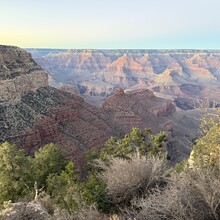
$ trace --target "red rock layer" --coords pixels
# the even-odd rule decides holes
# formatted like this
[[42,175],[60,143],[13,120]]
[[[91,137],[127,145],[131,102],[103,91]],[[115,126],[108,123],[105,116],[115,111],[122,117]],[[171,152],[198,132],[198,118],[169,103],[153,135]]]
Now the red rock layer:
[[[171,102],[161,98],[155,97],[150,90],[142,90],[124,93],[120,88],[114,95],[106,99],[102,107],[103,111],[105,111],[111,121],[121,127],[124,132],[126,133],[130,131],[132,127],[137,127],[142,129],[146,128],[150,128],[154,131],[158,131],[165,128],[166,126],[163,128],[162,124],[166,124],[167,120],[164,116],[166,116],[174,112],[175,112],[175,106]],[[167,127],[169,131],[171,129]]]

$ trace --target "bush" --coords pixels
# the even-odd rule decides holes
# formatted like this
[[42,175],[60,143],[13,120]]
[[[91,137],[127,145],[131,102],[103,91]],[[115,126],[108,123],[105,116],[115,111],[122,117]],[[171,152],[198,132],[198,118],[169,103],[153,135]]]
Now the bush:
[[94,205],[92,205],[88,207],[85,207],[81,209],[75,214],[71,217],[74,217],[71,219],[76,220],[107,220],[108,218],[104,216],[104,215],[100,213]]
[[47,178],[47,192],[51,197],[52,198],[54,203],[59,205],[60,207],[64,208],[69,211],[77,210],[80,205],[81,201],[79,190],[79,181],[77,177],[78,173],[78,172],[75,168],[75,167],[74,163],[70,162],[66,165],[65,170],[64,170],[59,174],[51,173]]
[[158,189],[156,190],[145,199],[144,199],[137,205],[141,211],[138,215],[137,219],[161,220],[165,219],[176,220],[174,219],[183,220],[214,220],[220,219],[220,187],[219,189],[220,181],[220,176],[216,176],[216,173],[209,169],[205,170],[200,169],[195,171],[189,171],[186,173],[182,173],[179,177],[179,174],[164,190]]
[[189,159],[189,163],[190,167],[195,167],[199,166],[206,167],[210,167],[217,168],[220,161],[220,113],[216,112],[213,114],[208,118],[204,118],[201,124],[203,135],[202,137],[196,140],[196,144],[195,145]]
[[87,205],[90,205],[96,203],[99,210],[103,212],[103,213],[107,213],[109,212],[111,207],[108,201],[107,200],[106,188],[106,184],[95,176],[91,175],[86,182],[85,182],[81,184],[82,196]]
[[[71,174],[63,171],[68,162],[65,158],[65,156],[62,150],[59,146],[52,144],[48,144],[36,151],[34,157],[27,156],[26,152],[22,149],[18,149],[15,144],[10,144],[7,142],[0,144],[0,184],[1,188],[0,193],[0,206],[5,201],[11,200],[13,202],[23,199],[33,200],[35,190],[35,194],[36,198],[42,189],[47,192],[47,178],[61,174],[66,176]],[[69,173],[72,167],[71,168],[71,163],[69,163]],[[70,177],[72,178],[75,174]]]
[[152,134],[151,130],[147,129],[146,128],[144,132],[137,128],[132,128],[131,132],[130,133],[125,135],[126,136],[122,139],[118,139],[114,137],[111,137],[106,143],[105,147],[101,150],[100,157],[105,162],[108,158],[110,156],[129,160],[132,155],[137,151],[137,148],[139,150],[141,155],[159,156],[164,157],[166,156],[164,149],[162,149],[167,140],[167,136],[166,136],[165,132],[161,132],[155,135]]
[[152,188],[162,184],[165,182],[164,173],[166,166],[165,161],[156,157],[151,157],[141,156],[138,152],[132,156],[130,160],[126,160],[119,158],[110,158],[111,162],[109,166],[100,160],[99,165],[104,171],[100,175],[100,177],[105,184],[106,182],[107,192],[107,197],[113,204],[128,203],[132,198],[140,196],[148,192]]
[[60,174],[65,168],[68,162],[65,158],[65,156],[64,152],[61,147],[55,144],[48,144],[46,145],[35,152],[33,160],[33,166],[35,178],[35,180],[40,188],[42,187],[46,188],[46,180],[49,175],[54,174]]
[[7,142],[0,144],[0,189],[1,187],[0,194],[0,206],[5,201],[12,200],[12,202],[16,201],[21,198],[27,195],[30,191],[30,187],[32,186],[33,182],[33,177],[31,176],[32,172],[31,167],[31,163],[30,158],[26,156],[24,150],[18,149],[17,148],[14,144],[10,144]]

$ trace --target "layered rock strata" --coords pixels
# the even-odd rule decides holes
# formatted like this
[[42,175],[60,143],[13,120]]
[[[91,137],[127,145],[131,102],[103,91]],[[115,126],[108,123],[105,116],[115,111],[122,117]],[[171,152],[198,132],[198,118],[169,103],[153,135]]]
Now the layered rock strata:
[[110,120],[111,121],[122,129],[126,133],[130,131],[132,127],[137,127],[142,129],[146,128],[150,128],[156,132],[162,130],[172,131],[172,123],[165,117],[176,111],[175,106],[170,101],[154,96],[153,92],[149,90],[140,90],[125,92],[121,88],[116,91],[115,95],[108,97],[103,104],[102,108],[107,114]]
[[[80,94],[90,101],[97,105],[103,102],[106,97],[113,94],[120,87],[133,90],[145,88],[158,92],[155,94],[161,97],[168,97],[181,108],[186,109],[191,108],[191,102],[200,99],[213,99],[220,102],[220,50],[42,50],[30,49],[29,51],[33,53],[35,60],[46,70],[50,73],[53,79],[53,83],[57,88],[64,84],[69,84],[79,89]],[[184,88],[189,86],[201,87],[201,90],[196,92],[191,97]],[[180,101],[184,97],[184,102]]]
[[36,65],[35,61],[32,59],[31,55],[27,53],[23,50],[19,48],[15,47],[0,46],[0,103],[20,101],[21,97],[31,91],[36,91],[38,88],[43,87],[48,85],[48,78],[47,74],[40,66]]

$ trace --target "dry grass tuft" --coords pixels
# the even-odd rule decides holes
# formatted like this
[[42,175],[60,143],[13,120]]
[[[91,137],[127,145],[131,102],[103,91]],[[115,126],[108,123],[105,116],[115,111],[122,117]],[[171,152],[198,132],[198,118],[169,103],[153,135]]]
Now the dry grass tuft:
[[107,187],[107,193],[109,200],[116,204],[121,203],[125,203],[131,200],[131,199],[140,195],[146,194],[149,190],[157,185],[163,184],[165,179],[164,177],[164,173],[166,166],[166,162],[159,158],[155,157],[151,157],[142,156],[138,153],[131,157],[131,160],[126,160],[118,158],[110,158],[111,164],[107,165],[99,160],[99,165],[104,171],[100,176],[102,180],[106,183]]
[[161,220],[166,219],[177,220],[216,220],[220,219],[220,176],[210,170],[197,170],[196,172],[192,171],[187,173],[180,176],[177,176],[173,183],[169,184],[165,190],[157,189],[147,198],[142,200],[139,204],[141,211],[138,216],[138,219]]

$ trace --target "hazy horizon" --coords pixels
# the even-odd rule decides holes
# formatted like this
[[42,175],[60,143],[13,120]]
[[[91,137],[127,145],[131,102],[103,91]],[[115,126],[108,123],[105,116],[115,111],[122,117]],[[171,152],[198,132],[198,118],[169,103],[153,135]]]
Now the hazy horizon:
[[[162,50],[167,51],[177,50],[181,51],[188,51],[192,50],[197,51],[207,51],[205,50],[214,51],[220,51],[220,49],[214,49],[204,48],[200,49],[196,48],[183,48],[185,49],[179,48],[172,48],[174,49],[166,48],[133,48],[59,48],[53,47],[55,48],[45,47],[22,47],[23,49],[32,50],[30,49],[45,50],[108,50],[106,51],[111,50],[147,50],[158,51]],[[17,46],[15,45],[4,45],[7,46]]]
[[179,2],[174,0],[156,0],[152,1],[146,0],[127,1],[123,0],[82,0],[78,1],[74,0],[40,0],[36,1],[20,0],[9,0],[1,2],[0,15],[1,30],[0,37],[0,44],[19,46],[23,48],[68,49],[199,49],[220,49],[220,28],[220,20],[217,15],[220,7],[220,1],[216,0],[195,0],[193,1],[187,0]]

